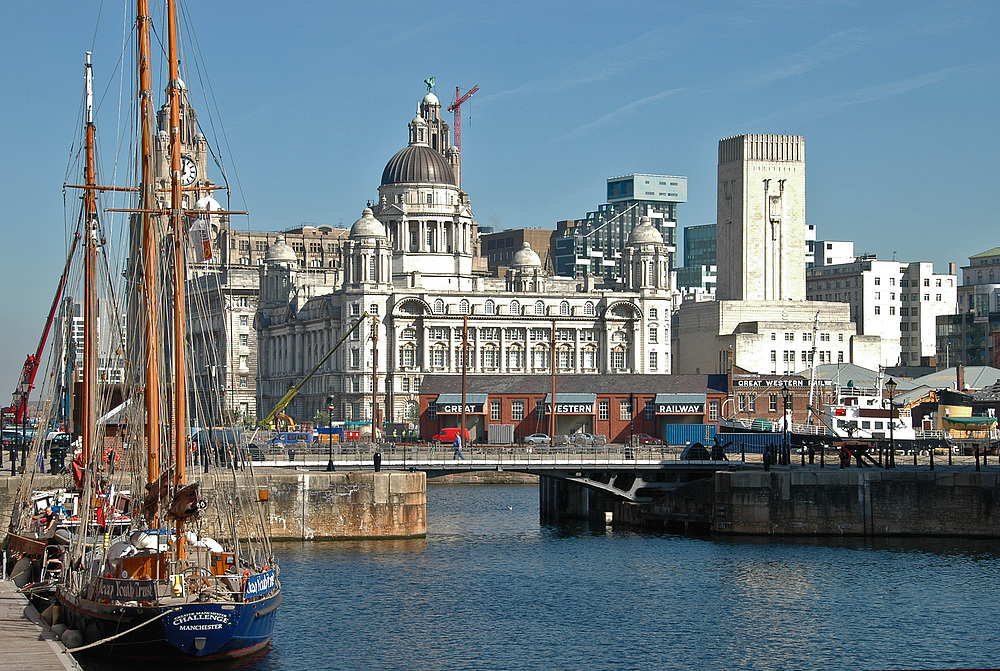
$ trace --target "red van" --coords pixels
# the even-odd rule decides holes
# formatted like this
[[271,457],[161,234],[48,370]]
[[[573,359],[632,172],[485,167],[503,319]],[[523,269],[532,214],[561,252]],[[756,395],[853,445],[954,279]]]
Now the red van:
[[[459,427],[446,427],[441,429],[439,433],[432,437],[432,441],[442,442],[448,444],[453,444],[456,436],[460,431]],[[463,445],[468,444],[469,438],[468,429],[462,429]]]

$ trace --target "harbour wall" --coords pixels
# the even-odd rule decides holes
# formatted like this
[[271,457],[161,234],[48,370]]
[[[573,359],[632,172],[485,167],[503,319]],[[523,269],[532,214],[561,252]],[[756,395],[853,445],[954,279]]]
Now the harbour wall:
[[845,536],[865,537],[918,536],[1000,538],[1000,473],[849,469],[815,471],[773,471],[716,472],[712,478],[693,482],[651,503],[615,503],[611,505],[615,523],[671,531],[696,530],[726,535]]
[[[265,517],[273,540],[325,540],[413,538],[426,536],[426,478],[423,472],[328,472],[267,469],[256,472],[252,496],[262,498]],[[201,481],[201,495],[209,501],[200,523],[202,533],[209,536],[217,533],[219,515],[232,515],[233,485],[222,478],[206,478]],[[0,529],[6,530],[21,477],[0,477]],[[71,483],[65,476],[35,476],[33,490],[65,488]]]

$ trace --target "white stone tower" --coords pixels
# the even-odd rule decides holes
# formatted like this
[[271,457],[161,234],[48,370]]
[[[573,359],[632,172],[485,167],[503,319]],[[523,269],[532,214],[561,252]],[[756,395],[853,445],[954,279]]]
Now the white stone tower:
[[805,300],[805,150],[803,137],[786,135],[740,135],[721,140],[719,144],[718,173],[717,242],[718,280],[716,293],[718,300]]
[[639,225],[630,232],[622,257],[622,276],[625,282],[625,288],[632,290],[670,290],[669,277],[668,256],[662,234],[652,225],[649,217],[641,216]]

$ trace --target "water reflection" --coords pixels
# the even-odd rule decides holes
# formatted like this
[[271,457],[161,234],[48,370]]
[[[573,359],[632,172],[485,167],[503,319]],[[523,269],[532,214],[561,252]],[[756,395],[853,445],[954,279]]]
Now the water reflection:
[[[976,625],[991,621],[997,611],[994,542],[939,539],[739,538],[720,539],[631,532],[578,524],[540,525],[537,488],[530,486],[451,486],[429,487],[427,539],[278,544],[285,596],[270,655],[223,667],[243,671],[273,671],[343,669],[737,668],[754,669],[931,668],[991,666],[996,651]],[[109,671],[117,667],[88,664],[87,671]]]

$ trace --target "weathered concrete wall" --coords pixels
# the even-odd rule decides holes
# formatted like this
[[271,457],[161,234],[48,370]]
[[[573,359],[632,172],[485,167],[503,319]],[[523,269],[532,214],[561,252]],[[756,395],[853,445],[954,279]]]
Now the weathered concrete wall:
[[855,470],[833,470],[806,472],[718,472],[715,477],[715,509],[713,529],[717,533],[768,535],[774,534],[811,535],[889,536],[897,535],[1000,537],[1000,475],[993,473],[974,473]]
[[549,477],[539,477],[539,500],[540,518],[543,523],[556,523],[567,520],[601,522],[605,521],[605,513],[615,511],[616,502],[603,494],[575,482]]
[[512,471],[474,471],[450,474],[427,479],[428,485],[455,484],[537,484],[540,476]]
[[[268,492],[265,512],[273,540],[410,538],[426,536],[426,478],[423,472],[341,472],[295,471],[268,469],[256,472],[255,487]],[[232,486],[222,481],[213,488],[211,477],[202,480],[202,493],[209,503],[202,520],[202,531],[207,535],[214,533],[215,506],[228,506]],[[5,532],[20,481],[20,477],[0,478],[0,529]],[[49,476],[36,476],[32,489],[41,490],[67,487],[70,483],[65,477]]]

